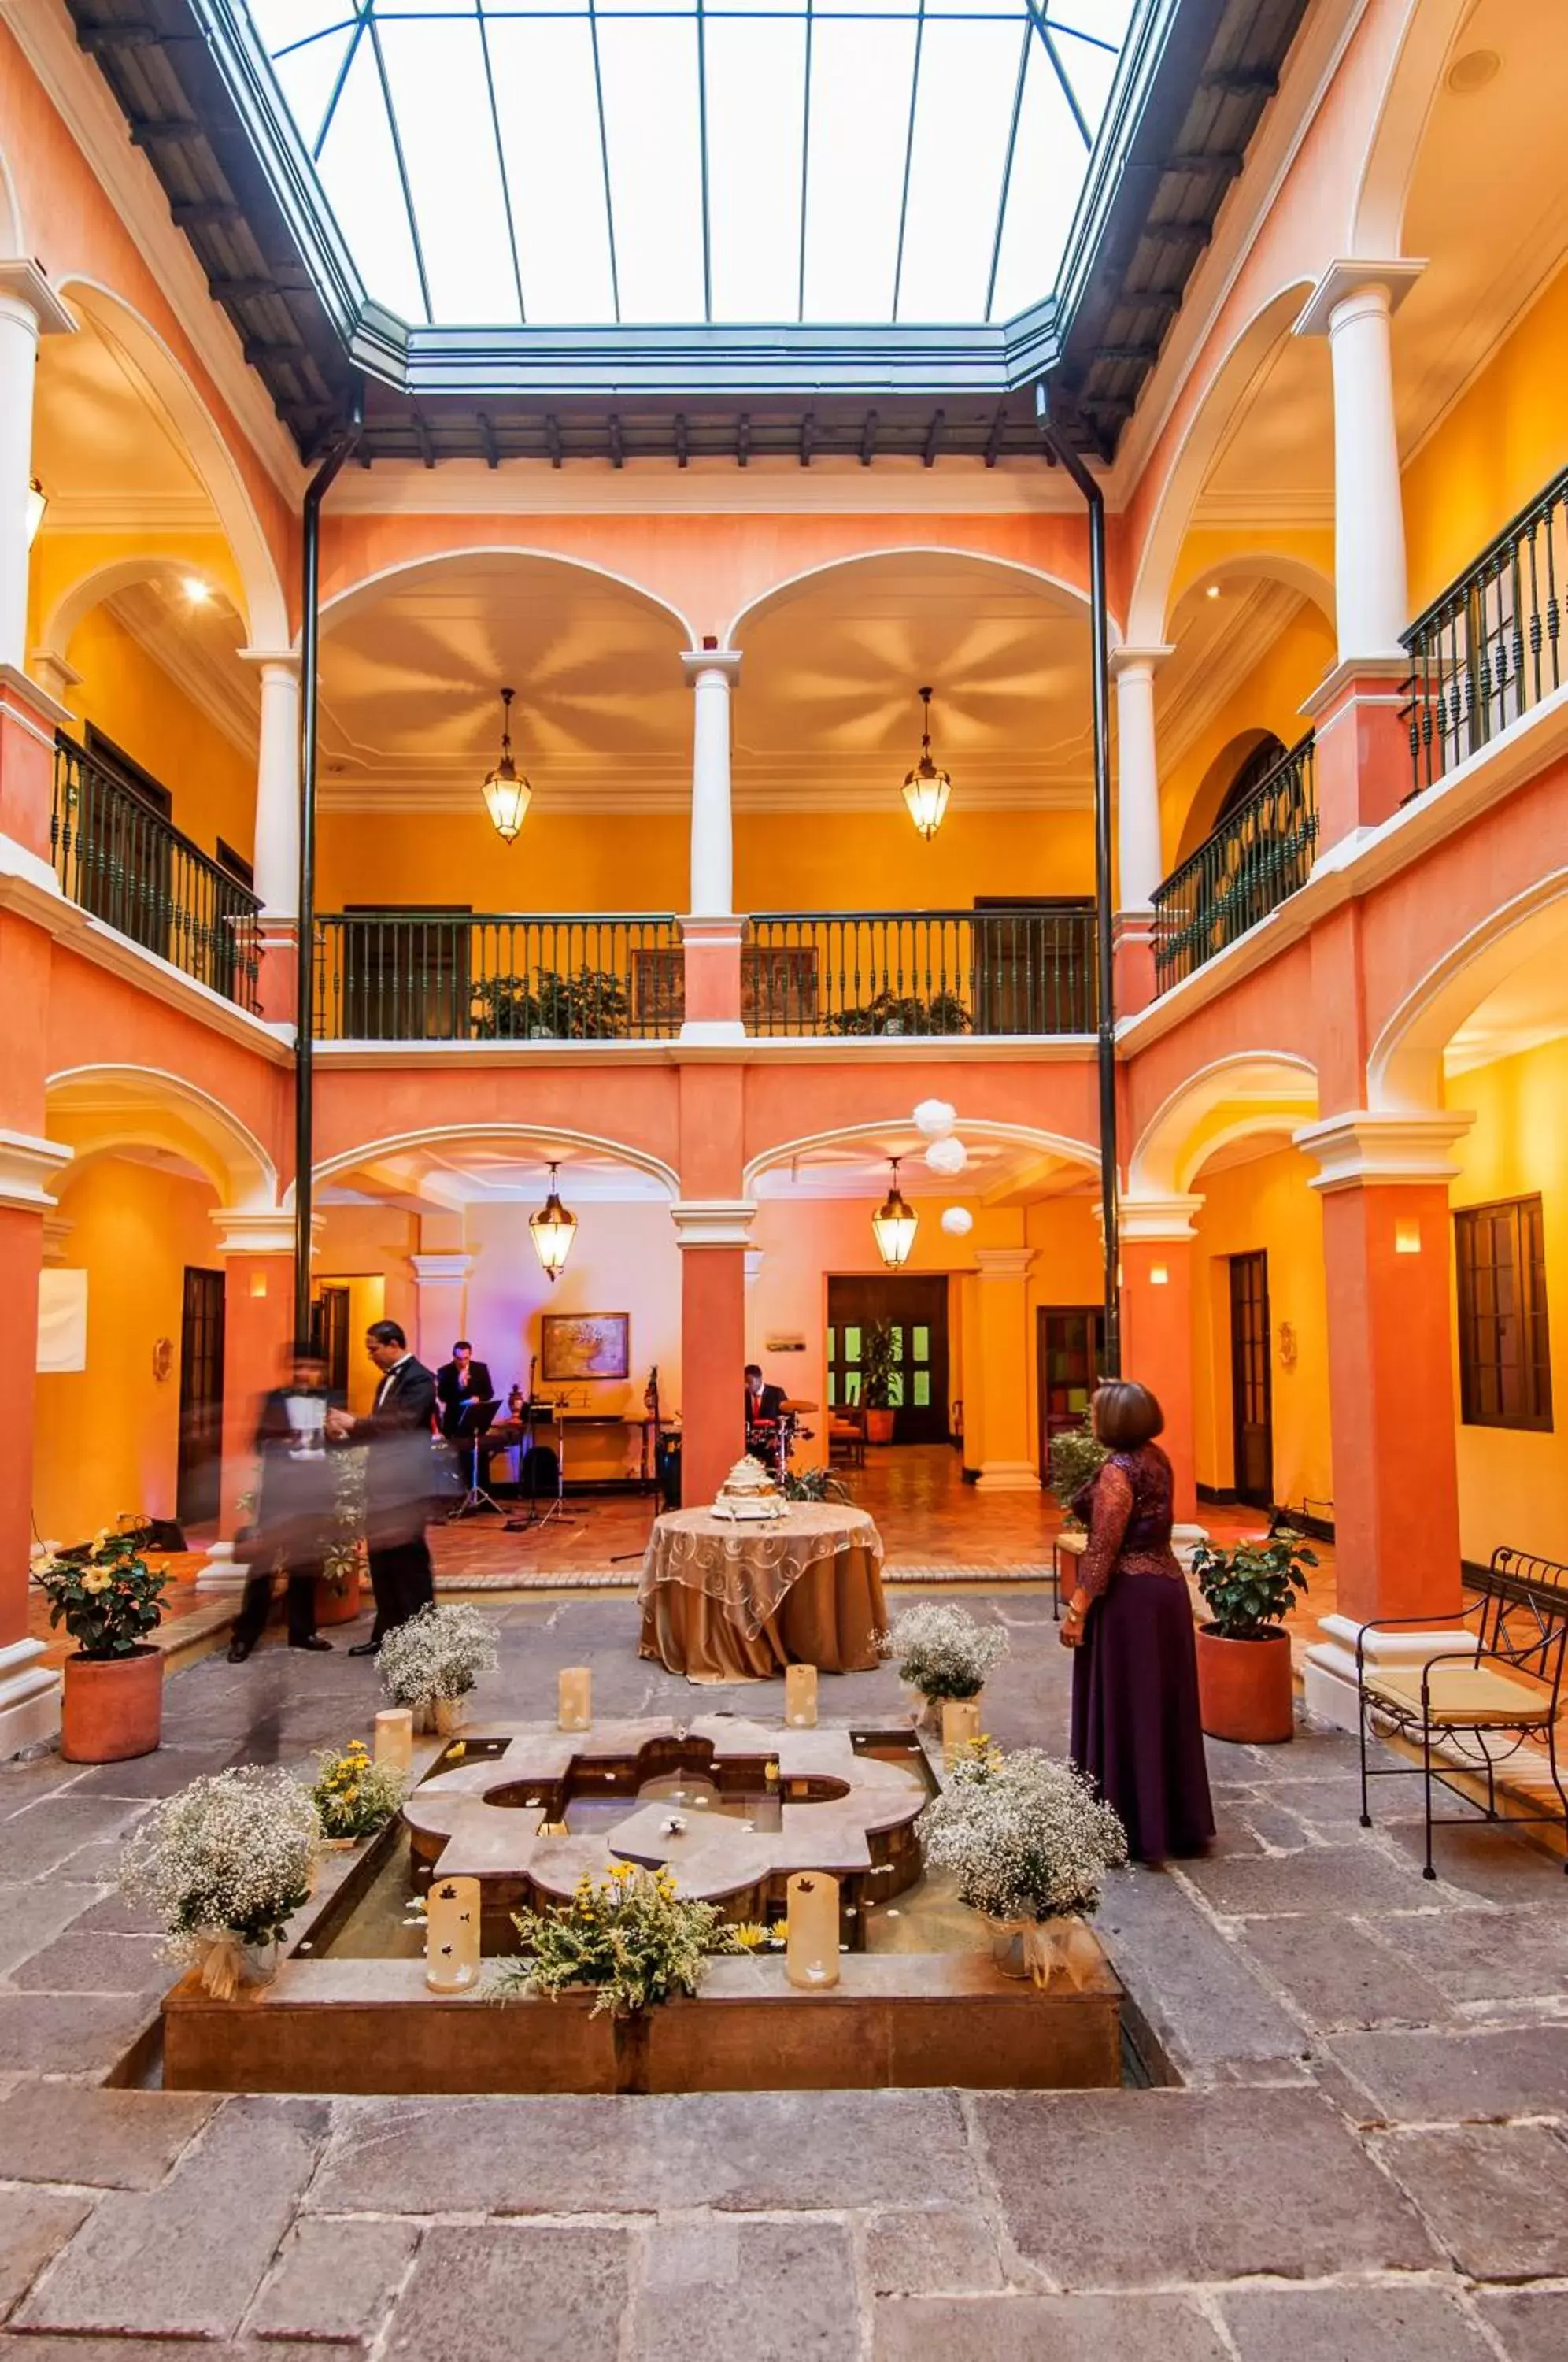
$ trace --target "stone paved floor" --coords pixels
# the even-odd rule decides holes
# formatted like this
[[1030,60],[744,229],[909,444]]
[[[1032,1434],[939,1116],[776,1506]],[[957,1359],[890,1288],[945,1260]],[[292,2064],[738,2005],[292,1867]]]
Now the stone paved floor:
[[[702,2356],[1123,2362],[1556,2362],[1568,2351],[1568,1895],[1558,1866],[1497,1831],[1459,1832],[1442,1847],[1443,1882],[1422,1883],[1409,1820],[1358,1829],[1350,1742],[1304,1730],[1287,1749],[1210,1750],[1223,1835],[1210,1861],[1115,1881],[1102,1924],[1143,2026],[1164,2047],[1178,2087],[1080,2095],[929,2092],[619,2100],[226,2101],[96,2086],[154,2006],[166,1972],[110,1884],[118,1844],[152,1796],[233,1760],[288,1760],[363,1728],[376,1701],[370,1666],[266,1650],[241,1670],[207,1659],[171,1681],[165,1750],[139,1763],[75,1772],[53,1760],[0,1769],[0,2362],[173,2362],[191,2354],[290,2362],[335,2345],[406,2361],[700,2362]],[[503,1607],[503,1661],[490,1703],[547,1714],[559,1666],[591,1660],[602,1708],[621,1712],[696,1694],[635,1660],[633,1604],[606,1596]],[[970,1604],[1008,1624],[1014,1650],[991,1683],[988,1721],[1003,1741],[1062,1743],[1067,1672],[1043,1595],[1016,1591]],[[894,1694],[889,1672],[826,1684],[824,1712],[849,1716]],[[702,1695],[778,1711],[777,1692]]]

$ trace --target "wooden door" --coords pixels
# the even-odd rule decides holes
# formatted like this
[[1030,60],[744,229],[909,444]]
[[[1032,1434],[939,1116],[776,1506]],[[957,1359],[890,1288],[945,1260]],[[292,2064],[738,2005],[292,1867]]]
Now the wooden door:
[[830,1277],[828,1285],[827,1410],[860,1402],[861,1360],[867,1331],[878,1321],[888,1321],[893,1332],[895,1350],[890,1392],[895,1443],[945,1442],[949,1434],[947,1287],[946,1278],[890,1275]]
[[1271,1340],[1266,1253],[1259,1252],[1230,1257],[1232,1404],[1235,1493],[1238,1500],[1261,1509],[1273,1508],[1273,1470]]
[[1048,1482],[1050,1440],[1057,1433],[1080,1426],[1104,1367],[1104,1311],[1101,1306],[1037,1308],[1037,1355],[1040,1463],[1043,1482]]
[[176,1514],[182,1525],[211,1524],[217,1518],[220,1497],[224,1396],[225,1273],[188,1265],[184,1271],[180,1367],[180,1397]]
[[346,1284],[321,1283],[312,1307],[312,1343],[326,1366],[328,1389],[338,1400],[346,1399],[348,1387],[350,1289]]

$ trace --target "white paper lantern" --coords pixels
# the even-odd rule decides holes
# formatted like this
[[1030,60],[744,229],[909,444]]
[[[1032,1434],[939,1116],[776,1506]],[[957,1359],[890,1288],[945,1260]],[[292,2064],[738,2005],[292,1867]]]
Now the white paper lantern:
[[957,1120],[955,1110],[952,1105],[935,1098],[921,1101],[913,1109],[912,1120],[917,1129],[924,1138],[933,1141],[944,1138],[953,1131]]
[[944,1209],[940,1219],[940,1226],[944,1232],[954,1237],[966,1237],[973,1229],[974,1218],[969,1209],[962,1206],[954,1206]]
[[949,1178],[963,1171],[968,1161],[966,1149],[962,1142],[954,1136],[934,1140],[925,1152],[925,1162],[930,1170]]

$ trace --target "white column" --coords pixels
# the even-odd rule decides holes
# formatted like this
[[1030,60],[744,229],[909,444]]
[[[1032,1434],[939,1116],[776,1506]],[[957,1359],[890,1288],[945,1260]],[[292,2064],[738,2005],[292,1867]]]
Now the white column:
[[733,850],[730,699],[741,666],[739,652],[707,650],[682,653],[682,665],[694,694],[693,759],[690,849],[690,911],[696,916],[725,916],[733,911]]
[[1395,418],[1390,327],[1391,315],[1424,266],[1419,261],[1351,261],[1331,264],[1295,326],[1297,334],[1328,334],[1333,381],[1335,467],[1335,562],[1338,656],[1341,666],[1366,659],[1402,659],[1398,636],[1409,622],[1398,450]]
[[1154,675],[1159,666],[1173,651],[1165,646],[1146,648],[1122,647],[1112,652],[1110,661],[1117,693],[1118,778],[1117,789],[1119,889],[1116,907],[1122,911],[1144,911],[1152,907],[1154,892],[1164,876],[1154,696]]
[[296,914],[299,852],[300,657],[293,651],[273,652],[247,649],[241,654],[259,668],[260,705],[254,844],[255,887],[267,919],[291,918]]
[[34,262],[20,260],[0,261],[0,664],[22,671],[26,648],[28,581],[28,496],[32,467],[32,428],[39,339],[45,331],[70,331],[75,326]]

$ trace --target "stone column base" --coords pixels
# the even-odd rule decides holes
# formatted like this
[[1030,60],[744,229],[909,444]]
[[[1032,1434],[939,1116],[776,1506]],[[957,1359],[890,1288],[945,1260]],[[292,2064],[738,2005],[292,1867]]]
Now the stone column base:
[[0,1761],[6,1760],[31,1746],[47,1743],[58,1734],[61,1718],[61,1679],[58,1672],[41,1663],[46,1644],[29,1637],[0,1649]]
[[234,1561],[232,1541],[217,1540],[209,1546],[205,1562],[196,1576],[197,1592],[212,1594],[242,1589],[248,1578],[246,1570]]
[[[1304,1680],[1304,1701],[1308,1713],[1335,1727],[1354,1733],[1357,1727],[1356,1640],[1360,1627],[1353,1618],[1337,1613],[1320,1619],[1320,1629],[1325,1637],[1307,1650]],[[1434,1628],[1428,1629],[1379,1633],[1367,1644],[1367,1663],[1391,1670],[1417,1665],[1445,1650],[1474,1648],[1474,1632],[1462,1628]]]
[[1040,1476],[1032,1462],[988,1461],[983,1463],[976,1485],[977,1491],[983,1493],[1039,1491]]

